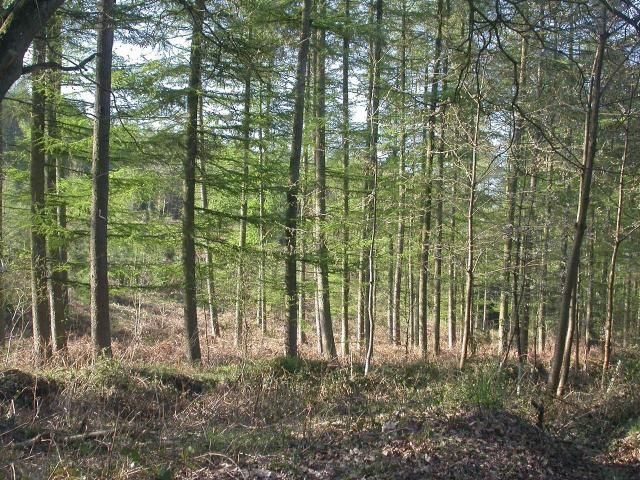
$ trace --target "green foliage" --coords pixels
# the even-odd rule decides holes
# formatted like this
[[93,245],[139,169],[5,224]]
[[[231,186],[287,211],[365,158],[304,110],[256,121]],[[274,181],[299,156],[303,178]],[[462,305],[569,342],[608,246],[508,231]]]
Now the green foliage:
[[488,364],[476,364],[470,366],[465,371],[461,372],[455,382],[447,384],[444,391],[443,399],[445,403],[453,403],[465,407],[475,407],[488,410],[498,410],[503,408],[506,399],[507,387],[507,382],[505,377],[501,370],[494,365]]

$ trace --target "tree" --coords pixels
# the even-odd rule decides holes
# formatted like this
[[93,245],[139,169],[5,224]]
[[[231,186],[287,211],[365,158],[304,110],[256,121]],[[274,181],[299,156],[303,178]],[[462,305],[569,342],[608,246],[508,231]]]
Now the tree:
[[98,57],[96,67],[95,116],[93,142],[92,173],[92,191],[90,245],[91,331],[94,357],[111,356],[111,325],[109,311],[109,292],[107,242],[109,181],[109,147],[111,120],[111,90],[112,56],[114,28],[113,17],[115,0],[100,0],[97,46]]
[[[32,76],[32,113],[31,136],[31,162],[30,177],[31,199],[31,280],[33,331],[34,343],[36,355],[40,361],[44,361],[51,355],[51,330],[49,306],[47,291],[47,259],[45,225],[45,120],[46,113],[45,100],[46,87],[44,71]],[[46,54],[46,41],[43,30],[43,35],[34,38],[34,57],[37,62],[44,62]]]
[[[54,351],[60,351],[66,347],[66,335],[67,313],[69,298],[67,285],[68,277],[66,264],[68,259],[65,236],[66,222],[66,205],[61,200],[61,191],[60,184],[65,172],[64,161],[59,151],[60,146],[55,143],[60,143],[57,113],[61,94],[61,76],[59,70],[54,69],[48,72],[47,78],[46,121],[49,146],[47,150],[47,191],[51,205],[50,210],[55,227],[54,232],[47,238],[50,269],[49,282],[49,298],[51,310],[51,332]],[[56,15],[51,22],[47,34],[47,62],[61,64],[61,18]]]
[[[317,50],[315,57],[316,96],[315,115],[316,119],[314,156],[316,169],[315,202],[316,200],[315,225],[316,249],[318,257],[318,264],[316,272],[317,288],[317,298],[320,333],[324,355],[331,359],[336,356],[330,304],[329,279],[329,257],[324,230],[327,216],[326,197],[326,69],[325,64],[326,34],[324,28],[316,28],[316,41],[315,46]],[[321,0],[319,10],[320,15],[326,14],[325,2]]]
[[184,175],[183,186],[182,245],[182,257],[184,281],[184,326],[186,358],[192,362],[199,362],[201,357],[197,317],[195,239],[195,184],[196,164],[198,153],[198,114],[199,98],[201,94],[201,76],[203,29],[205,7],[204,0],[197,0],[195,4],[191,9],[192,23],[192,36],[191,43],[189,85],[187,93],[187,130],[186,134],[187,150],[183,162]]
[[[25,54],[35,37],[43,31],[48,21],[64,0],[15,0],[0,12],[0,72],[4,72],[0,76],[0,99],[4,98],[9,89],[21,75],[25,73],[22,62]],[[36,63],[43,63],[45,58],[41,57]]]
[[287,325],[285,339],[285,355],[292,357],[297,357],[297,309],[297,256],[296,245],[298,206],[298,194],[300,174],[300,166],[304,113],[304,103],[306,76],[310,36],[310,17],[312,5],[311,0],[303,0],[302,25],[297,61],[296,78],[294,93],[294,109],[289,167],[289,179],[287,187],[287,205],[284,234],[286,249],[285,272],[285,279],[287,314]]
[[587,212],[589,205],[592,178],[597,147],[598,124],[602,91],[601,81],[605,50],[609,34],[606,28],[607,15],[604,9],[597,21],[597,45],[592,67],[590,78],[585,121],[582,170],[573,244],[567,263],[566,281],[562,293],[554,353],[548,385],[549,394],[555,395],[559,384],[569,323],[569,315],[571,300],[577,281],[581,247],[586,227]]

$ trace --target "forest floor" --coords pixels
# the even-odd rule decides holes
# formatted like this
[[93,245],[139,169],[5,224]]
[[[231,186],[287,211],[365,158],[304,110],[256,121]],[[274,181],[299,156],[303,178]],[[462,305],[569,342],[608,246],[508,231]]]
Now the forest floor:
[[[275,334],[240,354],[221,339],[205,348],[205,366],[196,368],[182,363],[177,312],[160,309],[136,325],[115,322],[114,359],[90,365],[88,343],[85,334],[71,340],[68,353],[39,368],[33,367],[29,339],[16,339],[7,347],[0,371],[0,478],[211,479],[429,479],[640,479],[640,354],[636,348],[617,352],[618,363],[605,390],[599,388],[599,370],[595,356],[585,369],[574,371],[563,399],[544,399],[544,373],[528,367],[521,381],[511,364],[499,370],[497,357],[488,352],[475,354],[462,373],[455,368],[455,352],[444,352],[437,360],[421,361],[401,348],[380,343],[372,373],[364,377],[358,354],[352,362],[329,363],[314,359],[313,345],[304,346],[304,361],[277,357],[279,341]],[[531,402],[544,403],[544,418]],[[127,318],[130,306],[124,306],[120,318]]]

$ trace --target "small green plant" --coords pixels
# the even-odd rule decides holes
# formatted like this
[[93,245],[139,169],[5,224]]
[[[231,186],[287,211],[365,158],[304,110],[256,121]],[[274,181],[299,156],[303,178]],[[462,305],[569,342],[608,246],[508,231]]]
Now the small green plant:
[[463,372],[451,387],[445,393],[445,401],[450,400],[457,404],[465,406],[473,406],[489,410],[498,410],[503,408],[506,391],[506,381],[503,374],[497,367],[488,365],[477,365]]

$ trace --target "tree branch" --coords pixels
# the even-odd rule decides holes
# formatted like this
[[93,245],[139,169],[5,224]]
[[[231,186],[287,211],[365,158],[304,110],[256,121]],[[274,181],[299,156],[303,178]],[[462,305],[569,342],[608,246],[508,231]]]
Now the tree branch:
[[93,60],[97,55],[97,53],[94,53],[89,56],[76,65],[70,66],[64,66],[57,62],[46,62],[25,66],[23,66],[22,71],[22,75],[28,74],[32,74],[37,73],[43,70],[57,70],[65,72],[83,70],[87,64]]

